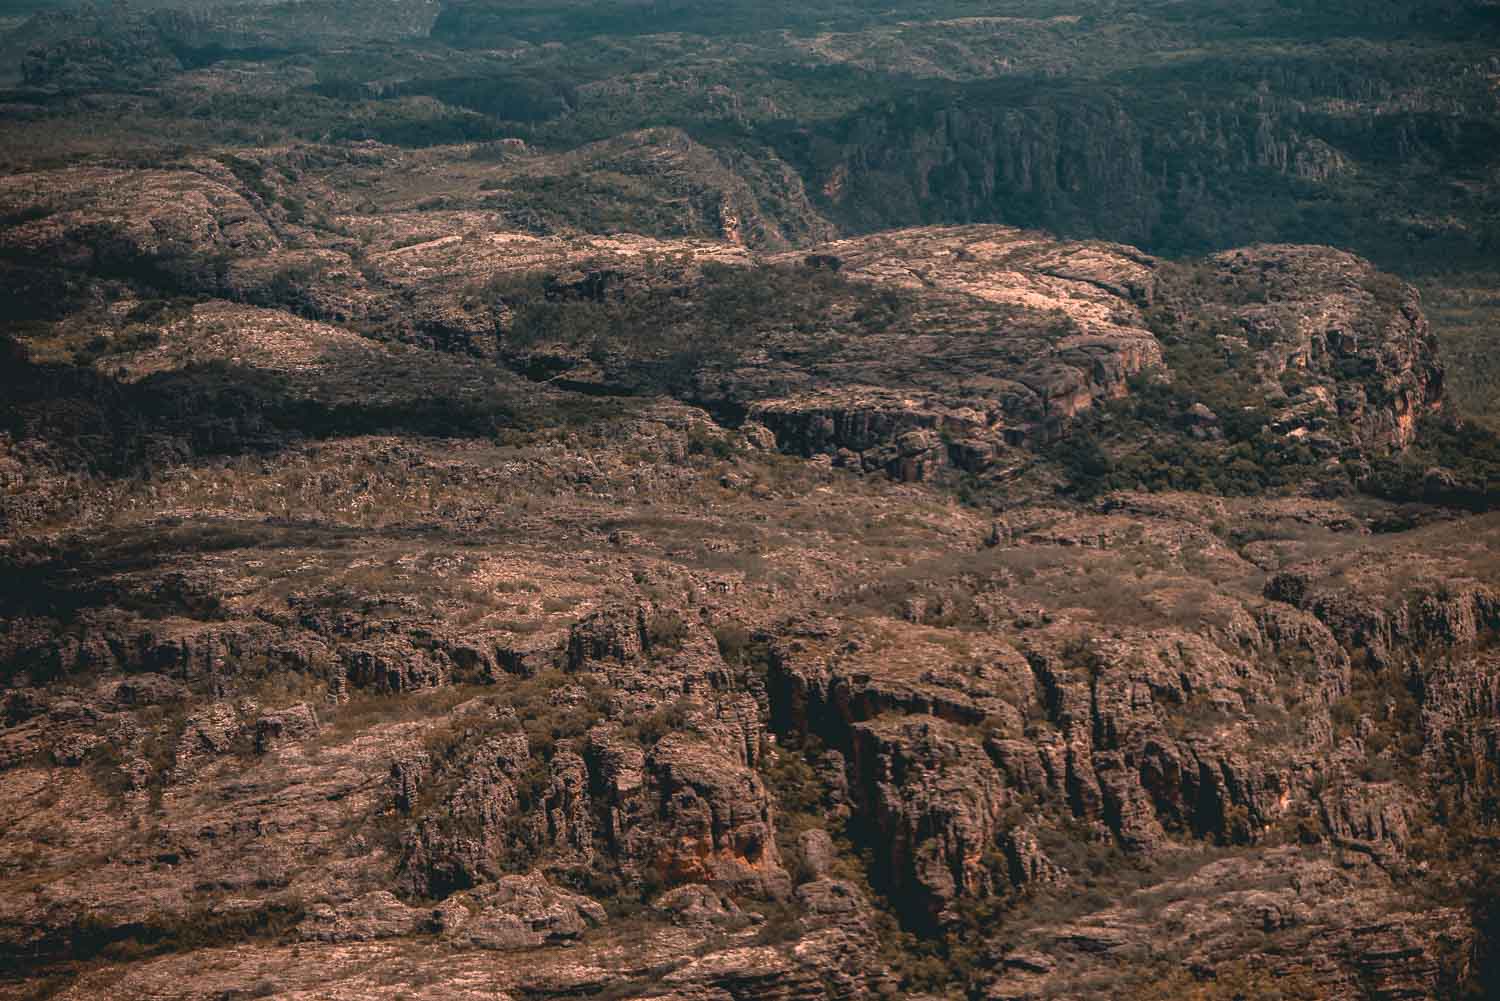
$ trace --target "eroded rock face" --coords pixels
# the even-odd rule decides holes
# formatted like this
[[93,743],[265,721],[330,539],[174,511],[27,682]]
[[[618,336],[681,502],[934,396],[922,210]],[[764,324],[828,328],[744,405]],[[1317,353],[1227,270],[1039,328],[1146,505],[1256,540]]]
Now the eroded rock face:
[[[1347,867],[1305,852],[1285,849],[1265,853],[1255,860],[1227,858],[1196,865],[1185,875],[1166,880],[1152,891],[1154,897],[1132,895],[1080,920],[1027,929],[1018,943],[999,957],[998,974],[984,995],[996,999],[1029,999],[1048,989],[1084,990],[1091,977],[1141,954],[1182,956],[1189,962],[1215,962],[1225,943],[1249,932],[1269,934],[1284,942],[1302,941],[1309,951],[1242,955],[1286,984],[1331,998],[1363,997],[1368,990],[1390,997],[1421,996],[1442,978],[1440,954],[1448,945],[1440,928],[1458,915],[1439,911],[1421,914],[1405,910],[1383,872],[1373,865]],[[1167,925],[1140,925],[1141,908],[1166,912]],[[1327,948],[1331,928],[1338,945]]]
[[[1223,336],[1244,338],[1256,358],[1257,373],[1270,394],[1286,398],[1277,421],[1278,431],[1316,443],[1331,421],[1342,420],[1352,428],[1355,442],[1365,450],[1401,450],[1414,441],[1418,419],[1441,408],[1443,397],[1443,374],[1437,358],[1437,343],[1412,288],[1379,273],[1367,261],[1327,247],[1259,246],[1213,256],[1194,294],[1204,302],[1206,321],[1230,331]],[[1280,387],[1290,381],[1299,387],[1288,396]]]
[[[849,751],[854,821],[883,847],[874,872],[917,921],[942,926],[956,917],[950,909],[961,899],[990,897],[1012,886],[1042,885],[1071,876],[1037,844],[1026,810],[1048,802],[1107,832],[1127,849],[1149,853],[1167,844],[1170,831],[1229,837],[1244,836],[1281,820],[1289,801],[1311,788],[1311,761],[1287,755],[1271,768],[1251,749],[1262,739],[1252,709],[1259,702],[1288,711],[1277,692],[1293,684],[1304,712],[1321,713],[1347,682],[1347,659],[1315,621],[1299,622],[1323,654],[1307,675],[1260,674],[1260,651],[1291,649],[1285,621],[1269,636],[1238,607],[1242,620],[1232,655],[1215,645],[1182,633],[1139,634],[1088,643],[1034,636],[1024,657],[1014,649],[984,650],[982,664],[960,674],[939,666],[954,655],[938,646],[920,659],[922,632],[912,629],[900,645],[907,663],[873,660],[857,640],[821,645],[815,632],[789,639],[775,653],[771,692],[789,727],[810,728]],[[981,740],[968,726],[991,731]]]
[[[95,333],[105,346],[66,376],[18,351],[0,452],[1,569],[18,582],[0,602],[0,813],[18,819],[1,834],[0,957],[42,974],[71,954],[135,938],[184,948],[79,980],[63,997],[369,996],[563,998],[620,991],[686,1001],[914,996],[919,982],[988,998],[1103,997],[1169,967],[1231,973],[1238,959],[1329,998],[1430,996],[1454,980],[1476,933],[1467,914],[1417,893],[1453,892],[1435,817],[1479,823],[1493,798],[1500,602],[1483,518],[1386,536],[1390,511],[1367,499],[1112,493],[1088,502],[1058,494],[1044,446],[1172,372],[1169,351],[1197,344],[1264,393],[1270,437],[1357,462],[1409,446],[1418,418],[1442,405],[1431,335],[1410,292],[1345,253],[1261,246],[1179,266],[1111,243],[1067,242],[1003,227],[922,228],[836,241],[794,184],[769,201],[682,133],[651,130],[569,154],[491,147],[497,184],[647,167],[643,190],[684,185],[692,203],[652,235],[571,232],[561,217],[521,230],[506,206],[379,210],[325,180],[346,173],[457,168],[439,152],[287,149],[149,169],[73,167],[0,182],[0,256],[49,259],[41,275],[91,306],[31,343],[61,355]],[[670,333],[705,331],[733,318],[733,350],[607,336],[644,309]],[[1196,401],[1167,432],[1191,443],[1221,442],[1237,414]],[[522,328],[553,307],[601,323],[595,341]],[[903,955],[904,933],[955,944],[944,968]],[[747,288],[808,295],[806,315],[734,299]],[[291,218],[288,191],[305,191],[336,229]],[[985,484],[998,503],[955,503],[956,482]],[[184,926],[218,935],[206,956]]]
[[[529,378],[605,393],[660,391],[752,419],[770,430],[782,450],[909,482],[1009,478],[1029,460],[1025,450],[1062,436],[1081,417],[1130,394],[1131,380],[1170,380],[1157,332],[1166,324],[1217,338],[1225,356],[1247,354],[1255,392],[1273,406],[1275,435],[1333,461],[1349,446],[1376,455],[1411,444],[1418,420],[1441,409],[1442,373],[1415,293],[1357,258],[1324,248],[1263,246],[1222,254],[1186,271],[1119,244],[1062,241],[1002,226],[928,227],[840,240],[777,255],[779,219],[803,215],[795,206],[758,213],[753,195],[725,180],[736,226],[685,228],[702,236],[593,235],[520,229],[501,212],[475,209],[360,215],[330,181],[340,170],[414,166],[398,152],[293,148],[266,155],[193,159],[142,173],[83,168],[13,178],[0,203],[23,220],[0,233],[0,249],[48,266],[8,272],[3,285],[28,310],[48,283],[90,302],[116,295],[108,282],[146,282],[173,292],[220,295],[467,356],[495,358]],[[659,344],[601,341],[574,330],[537,334],[524,288],[543,288],[547,302],[617,311],[661,310],[667,327],[704,329],[719,304],[706,270],[720,267],[837,273],[845,286],[901,305],[897,313],[873,327],[867,303],[837,306],[807,325],[745,317],[753,331],[727,345],[666,349]],[[370,344],[339,329],[200,306],[147,349],[110,357],[133,378],[216,358],[302,373],[358,357],[382,364]],[[668,129],[569,156],[645,158],[656,172],[714,157]],[[310,192],[345,234],[333,239],[286,210],[292,192]],[[1200,439],[1218,436],[1222,417],[1200,404],[1183,418]],[[97,327],[106,342],[124,342],[133,331],[127,309]],[[516,183],[578,167],[523,159]],[[814,225],[803,240],[829,235]],[[762,234],[746,240],[740,223]]]
[[[825,241],[835,236],[836,228],[815,210],[795,169],[770,152],[713,151],[677,128],[654,128],[632,132],[557,155],[520,157],[489,185],[497,193],[486,200],[499,204],[523,202],[533,229],[565,229],[587,224],[579,204],[529,197],[539,181],[582,177],[584,191],[611,202],[614,212],[625,216],[634,205],[613,180],[623,175],[639,179],[652,189],[638,196],[642,222],[663,217],[660,206],[665,200],[681,207],[657,235],[689,233],[723,239],[730,244],[773,250]],[[653,233],[647,226],[635,226],[639,232]],[[580,191],[577,202],[588,198]],[[511,207],[512,218],[520,213]]]
[[948,909],[961,899],[989,897],[999,890],[1010,873],[987,856],[998,853],[1005,806],[1009,805],[1004,786],[978,746],[968,746],[940,723],[919,718],[894,724],[861,723],[854,729],[853,788],[862,815],[888,845],[877,863],[875,878],[889,887],[890,895],[910,909],[909,918],[915,926],[939,927],[954,916]]
[[[811,564],[800,544],[781,551],[831,595],[721,586],[725,570],[668,578],[669,558],[643,558],[658,529],[635,522],[629,550],[601,530],[588,566],[621,567],[619,581],[679,581],[681,601],[657,583],[633,601],[602,588],[569,608],[570,626],[512,639],[482,611],[491,593],[543,616],[563,557],[399,556],[393,575],[433,564],[469,583],[461,601],[434,576],[425,606],[413,597],[380,626],[252,583],[243,557],[129,573],[222,595],[213,619],[82,616],[67,645],[39,618],[6,620],[14,686],[4,701],[5,797],[35,805],[50,782],[62,796],[21,823],[18,838],[53,829],[37,858],[4,857],[41,887],[0,914],[11,955],[65,949],[82,928],[192,919],[232,897],[238,914],[289,924],[302,952],[259,939],[234,946],[216,990],[298,980],[310,956],[353,984],[360,964],[439,941],[457,951],[410,961],[448,984],[478,951],[525,955],[492,989],[559,997],[583,984],[649,979],[684,997],[736,996],[774,985],[780,996],[865,998],[902,982],[877,960],[890,920],[925,934],[972,934],[967,915],[1008,899],[1004,941],[972,986],[997,999],[1089,990],[1099,972],[1176,957],[1209,964],[1251,955],[1329,997],[1353,997],[1357,983],[1415,997],[1449,977],[1471,934],[1461,912],[1402,903],[1423,849],[1427,794],[1400,771],[1413,761],[1434,777],[1494,756],[1493,586],[1465,556],[1463,524],[1394,549],[1330,505],[1116,494],[1087,510],[1029,508],[994,517],[940,506],[909,539],[933,556],[894,578],[870,579],[865,528],[913,488],[823,471],[818,484],[847,504],[875,503]],[[1292,513],[1308,519],[1278,544],[1286,564],[1271,577],[1202,524],[1229,519],[1274,526]],[[1119,866],[1140,867],[1142,882],[1058,919],[1044,901],[1081,898]],[[1419,663],[1421,704],[1365,696],[1380,671],[1403,677]],[[648,945],[601,908],[640,893],[652,907]],[[252,697],[241,691],[264,671],[308,685],[307,694]],[[1348,555],[1297,561],[1313,524]],[[68,869],[75,852],[111,844],[103,874]],[[1394,560],[1413,581],[1445,579],[1444,588],[1383,589]],[[674,417],[661,413],[662,455],[685,464]],[[741,640],[716,616],[748,608],[763,616]],[[319,559],[331,583],[333,550],[289,552],[288,573]],[[1122,606],[1110,560],[1143,569]],[[388,670],[352,670],[353,658],[385,648]],[[173,958],[128,974],[143,985],[172,968]],[[729,553],[728,524],[704,534]],[[791,503],[821,505],[828,494],[807,490]]]
[[1003,227],[905,230],[825,245],[805,259],[837,261],[840,276],[913,296],[920,304],[910,332],[884,349],[868,342],[828,363],[835,386],[756,404],[755,415],[775,431],[783,446],[797,451],[856,456],[842,461],[909,481],[933,478],[952,468],[979,473],[1005,460],[1010,446],[1046,439],[1097,401],[1124,396],[1129,377],[1161,369],[1161,351],[1140,312],[1154,297],[1154,260],[1127,248],[1103,244],[1065,244]]
[[442,938],[484,949],[514,949],[575,940],[588,930],[603,925],[607,919],[603,908],[593,900],[552,887],[539,874],[526,876],[508,876],[474,891],[447,898],[433,914]]
[[428,916],[420,909],[407,906],[388,891],[375,891],[337,908],[326,904],[312,908],[299,927],[299,934],[305,939],[330,942],[364,941],[413,935],[427,924]]
[[693,925],[730,926],[747,923],[751,920],[732,900],[703,884],[687,884],[673,889],[662,895],[654,904],[654,908],[669,916],[674,923]]

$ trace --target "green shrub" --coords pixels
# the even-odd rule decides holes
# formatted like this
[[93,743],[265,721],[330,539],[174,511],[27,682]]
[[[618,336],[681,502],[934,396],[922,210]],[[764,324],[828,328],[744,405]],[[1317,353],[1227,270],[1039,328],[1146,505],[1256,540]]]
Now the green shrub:
[[69,955],[73,960],[100,957],[117,962],[130,961],[173,952],[183,952],[249,941],[273,941],[285,938],[302,921],[305,911],[301,903],[276,902],[263,907],[219,913],[206,909],[178,914],[155,915],[138,922],[114,925],[85,914],[70,931]]
[[[909,306],[900,294],[851,282],[826,269],[801,267],[733,266],[707,262],[697,278],[664,270],[676,265],[660,265],[659,284],[645,291],[626,286],[620,274],[583,262],[584,280],[565,283],[542,273],[505,276],[474,292],[477,298],[504,309],[511,318],[497,329],[503,351],[522,356],[542,348],[561,348],[594,360],[631,391],[692,393],[694,374],[706,366],[732,365],[763,343],[765,332],[790,330],[819,337],[825,345],[834,331],[851,336],[887,328],[907,315]],[[732,450],[727,441],[699,435],[689,439],[696,451],[726,458]]]
[[648,650],[653,653],[662,652],[671,652],[681,650],[688,637],[689,629],[687,622],[676,611],[664,611],[653,614],[647,623],[646,636]]
[[713,632],[720,655],[726,663],[732,666],[742,666],[751,655],[751,648],[755,641],[750,631],[738,622],[727,622],[714,627]]
[[680,699],[670,705],[659,708],[625,727],[624,734],[638,743],[648,747],[655,744],[670,734],[684,731],[688,727],[691,705],[688,701]]
[[1282,976],[1260,965],[1239,961],[1215,967],[1211,974],[1203,974],[1183,968],[1178,968],[1136,983],[1120,995],[1124,1001],[1270,1001],[1317,1001],[1325,996],[1322,986],[1305,975],[1297,974]]

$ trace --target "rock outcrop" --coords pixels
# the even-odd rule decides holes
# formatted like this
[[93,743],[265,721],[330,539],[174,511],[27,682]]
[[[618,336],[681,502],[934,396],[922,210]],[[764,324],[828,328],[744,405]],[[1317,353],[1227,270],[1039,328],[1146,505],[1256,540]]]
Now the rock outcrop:
[[[1054,122],[945,111],[941,134],[881,163],[825,147],[811,194],[768,120],[785,92],[712,93],[755,144],[676,127],[603,131],[599,101],[655,101],[672,79],[523,80],[548,48],[519,37],[466,55],[437,76],[392,54],[381,80],[335,80],[294,59],[313,116],[351,87],[361,110],[316,142],[153,156],[150,166],[73,154],[0,179],[0,347],[0,998],[55,986],[58,998],[654,998],[673,1001],[1184,996],[1196,990],[1346,999],[1436,997],[1486,967],[1482,863],[1497,818],[1500,592],[1494,518],[1354,495],[1380,469],[1411,466],[1444,497],[1459,474],[1415,460],[1447,407],[1434,336],[1412,289],[1341,250],[1268,243],[1187,261],[999,225],[927,226],[848,237],[827,220],[901,163],[962,216],[1006,190],[1069,203],[1081,183],[1121,182],[1108,227],[1153,226],[1139,142],[1100,147],[1135,127],[1107,107]],[[196,101],[191,64],[274,38],[206,16],[117,14],[144,29],[69,54],[42,37],[28,101],[75,101],[134,54],[173,83],[148,99]],[[1268,122],[1245,162],[1311,183],[1350,169],[1341,151]],[[476,132],[454,146],[339,139],[336,128],[379,132],[391,106]],[[837,32],[769,38],[773,51],[867,66],[862,40]],[[939,176],[964,135],[996,170],[993,191]],[[397,3],[376,30],[405,36],[436,12]],[[275,14],[314,33],[330,8],[309,1]],[[471,87],[468,73],[512,62],[514,87]],[[1076,29],[984,19],[985,37]],[[248,67],[222,106],[265,97]],[[553,105],[591,142],[562,150]],[[679,53],[706,42],[675,34],[649,43]],[[681,70],[691,100],[709,56]],[[511,15],[521,35],[554,11]],[[444,31],[481,12],[450,4]]]

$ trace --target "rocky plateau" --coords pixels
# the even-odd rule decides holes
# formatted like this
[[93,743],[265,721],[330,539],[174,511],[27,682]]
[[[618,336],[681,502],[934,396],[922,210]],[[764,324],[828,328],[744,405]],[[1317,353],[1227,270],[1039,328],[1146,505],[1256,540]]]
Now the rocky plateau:
[[[713,35],[682,5],[598,9],[592,63],[565,29],[585,4],[393,3],[366,17],[311,0],[283,6],[42,12],[2,38],[31,54],[0,104],[0,134],[23,136],[59,101],[77,121],[226,87],[269,123],[277,86],[305,70],[310,118],[329,100],[372,122],[398,102],[421,122],[450,121],[476,60],[508,60],[534,78],[504,99],[531,131],[406,142],[349,134],[199,134],[144,155],[73,132],[0,161],[0,999],[810,1001],[1249,998],[1382,1001],[1500,997],[1500,444],[1454,402],[1446,333],[1415,286],[1339,243],[1255,239],[1184,254],[1114,240],[1154,232],[1128,144],[1115,159],[1120,226],[1039,225],[934,203],[983,189],[975,149],[1017,157],[991,179],[1060,198],[1108,185],[989,106],[878,141],[880,109],[832,107],[797,134],[751,142],[621,111],[670,91],[749,130],[781,119],[783,58],[816,60],[806,92],[882,66],[959,88],[1068,67],[1079,16],[1048,3],[1011,18],[940,3],[873,27],[840,6],[812,31],[798,21]],[[1268,111],[1258,166],[1318,183],[1355,168]],[[662,53],[730,54],[754,86],[706,91]],[[1153,5],[1108,27],[1108,42],[1159,45],[1171,18]],[[1047,133],[1065,147],[1136,126],[1097,108]],[[543,71],[565,56],[583,68],[556,93]],[[388,76],[354,80],[347,61],[380,58]],[[557,100],[576,134],[544,131]],[[817,145],[837,117],[842,145]]]

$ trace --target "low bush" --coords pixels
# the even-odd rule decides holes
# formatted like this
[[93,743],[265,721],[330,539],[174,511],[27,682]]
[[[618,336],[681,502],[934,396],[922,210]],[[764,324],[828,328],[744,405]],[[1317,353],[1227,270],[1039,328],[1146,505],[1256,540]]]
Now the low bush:
[[177,914],[161,914],[139,921],[116,925],[85,914],[68,933],[68,952],[71,959],[102,958],[117,962],[131,961],[174,952],[183,952],[250,941],[275,941],[287,937],[303,918],[305,911],[301,903],[277,902],[266,906],[223,912],[205,909]]
[[654,654],[681,650],[688,637],[689,627],[680,614],[674,611],[662,611],[653,615],[647,623],[646,636],[648,651]]
[[[504,350],[521,355],[543,348],[562,348],[609,367],[622,384],[640,393],[693,393],[693,376],[705,366],[729,365],[762,346],[770,332],[817,334],[824,345],[839,334],[854,336],[887,328],[906,317],[909,305],[899,294],[852,282],[825,268],[765,266],[746,267],[707,263],[698,278],[663,270],[660,287],[642,291],[627,284],[625,277],[605,268],[585,269],[584,280],[567,283],[541,273],[502,276],[473,294],[510,318],[497,332]],[[730,447],[725,441],[694,438],[698,450],[726,458]]]

